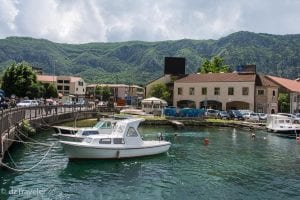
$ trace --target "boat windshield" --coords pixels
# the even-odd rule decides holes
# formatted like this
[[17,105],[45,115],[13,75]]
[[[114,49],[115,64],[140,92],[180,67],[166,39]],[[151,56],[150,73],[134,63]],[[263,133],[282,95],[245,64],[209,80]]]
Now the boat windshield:
[[100,121],[102,122],[98,122],[94,127],[99,129],[102,128],[111,128],[112,127],[112,123],[109,121]]

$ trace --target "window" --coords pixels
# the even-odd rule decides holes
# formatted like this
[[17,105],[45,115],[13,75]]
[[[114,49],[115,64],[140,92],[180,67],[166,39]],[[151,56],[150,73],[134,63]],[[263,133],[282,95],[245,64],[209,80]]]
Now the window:
[[274,89],[272,93],[273,97],[277,94],[276,93]]
[[178,95],[182,95],[182,88],[178,88]]
[[81,134],[84,136],[92,135],[96,135],[100,133],[97,131],[85,131]]
[[63,83],[63,80],[59,80],[56,82],[60,83]]
[[258,107],[257,110],[258,113],[264,113],[263,110],[263,108],[262,107]]
[[116,144],[125,144],[125,142],[123,138],[113,138],[113,143]]
[[64,80],[64,83],[69,84],[71,82],[68,80]]
[[99,144],[111,144],[111,138],[103,138],[99,140]]
[[76,88],[76,91],[78,91],[78,88]]
[[207,95],[207,89],[208,88],[204,87],[202,89],[202,95]]
[[247,87],[243,87],[242,90],[242,95],[249,95],[249,88]]
[[70,87],[68,86],[64,86],[64,90],[69,90]]
[[258,91],[257,89],[257,95],[259,96],[263,96],[264,94],[264,90],[259,89]]
[[234,88],[233,87],[229,87],[228,90],[228,95],[234,95]]
[[82,81],[78,81],[78,85],[81,86],[83,86],[83,82]]
[[190,95],[194,95],[195,91],[195,88],[189,88],[189,93]]
[[214,95],[220,95],[220,89],[221,88],[218,87],[214,88]]
[[63,87],[60,85],[58,85],[57,88],[58,90],[62,90]]
[[134,128],[133,127],[129,127],[126,135],[128,137],[137,137],[138,135],[138,134]]

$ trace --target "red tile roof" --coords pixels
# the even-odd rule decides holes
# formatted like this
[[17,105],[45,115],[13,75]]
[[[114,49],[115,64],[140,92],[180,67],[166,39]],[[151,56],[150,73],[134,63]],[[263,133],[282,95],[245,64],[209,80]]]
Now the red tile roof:
[[54,82],[52,81],[56,82],[57,80],[57,75],[56,77],[55,75],[53,80],[53,76],[49,75],[37,75],[37,81],[46,82]]
[[275,82],[268,78],[264,75],[257,75],[256,78],[256,84],[254,85],[259,86],[268,86],[275,87],[279,87],[279,85],[275,83]]
[[249,74],[229,73],[209,73],[207,74],[191,74],[183,78],[176,81],[174,82],[179,83],[190,83],[209,82],[255,82],[256,74],[253,73]]
[[272,76],[266,76],[266,77],[283,87],[293,92],[300,92],[300,82],[296,80],[292,80],[284,78]]

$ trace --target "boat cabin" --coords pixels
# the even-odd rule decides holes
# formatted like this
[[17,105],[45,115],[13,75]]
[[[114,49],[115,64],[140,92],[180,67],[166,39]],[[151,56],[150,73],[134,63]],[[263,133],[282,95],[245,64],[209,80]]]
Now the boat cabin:
[[140,123],[141,122],[145,120],[142,118],[131,118],[133,119],[129,119],[118,121],[115,126],[114,126],[111,134],[103,134],[86,138],[83,142],[84,142],[96,145],[101,144],[109,144],[124,145],[122,144],[131,145],[140,145],[144,142],[143,141],[138,131],[138,127]]

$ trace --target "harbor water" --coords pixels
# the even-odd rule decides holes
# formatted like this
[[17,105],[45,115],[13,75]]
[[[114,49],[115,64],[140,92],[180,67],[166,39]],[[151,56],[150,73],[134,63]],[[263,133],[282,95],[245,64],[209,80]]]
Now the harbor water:
[[[300,199],[300,143],[293,139],[282,138],[263,131],[255,131],[256,137],[252,139],[250,130],[227,128],[210,128],[196,127],[177,130],[170,127],[161,127],[145,126],[139,128],[145,140],[155,139],[160,131],[172,145],[168,153],[148,157],[120,160],[93,160],[69,161],[57,139],[52,137],[53,131],[51,130],[41,132],[32,138],[42,143],[55,144],[41,164],[27,172],[16,172],[6,169],[0,169],[0,199],[88,199],[108,200],[113,199],[145,199],[154,200],[165,199],[169,200],[196,199]],[[33,166],[40,161],[48,150],[48,146],[38,145],[19,145],[11,148],[5,162],[14,168],[25,169]],[[208,139],[207,144],[203,143],[206,137]]]

